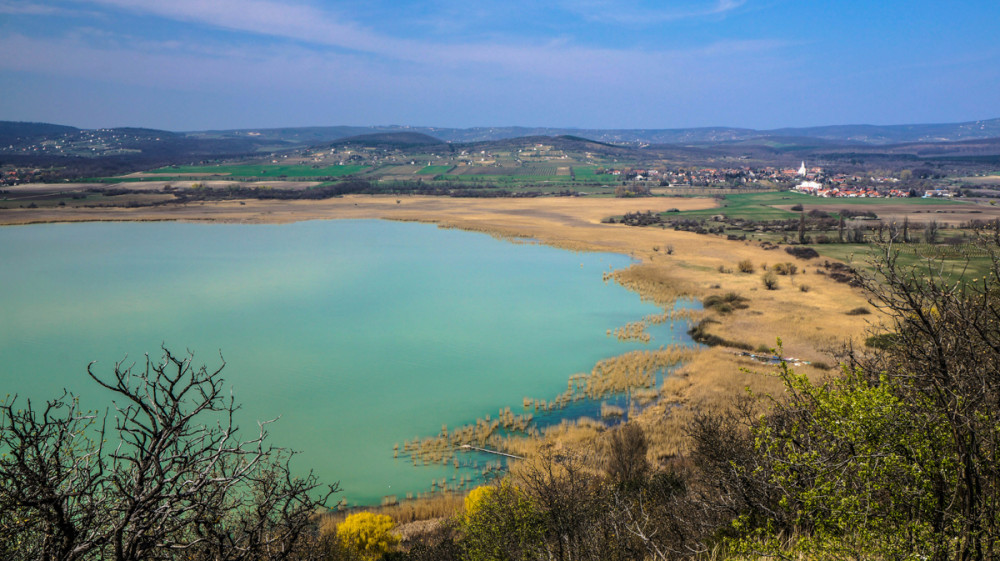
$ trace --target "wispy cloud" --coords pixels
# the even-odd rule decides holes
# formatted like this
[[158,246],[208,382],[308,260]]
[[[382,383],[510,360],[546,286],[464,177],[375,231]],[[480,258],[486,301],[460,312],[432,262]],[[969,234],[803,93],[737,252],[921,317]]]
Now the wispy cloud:
[[[297,96],[334,111],[325,99],[350,107],[367,107],[370,114],[397,115],[386,120],[411,121],[418,114],[455,115],[464,110],[464,120],[483,119],[483,110],[528,116],[530,121],[573,124],[579,111],[587,112],[589,119],[641,123],[641,104],[627,100],[641,95],[645,106],[700,102],[735,83],[748,84],[757,76],[771,74],[785,66],[792,42],[771,39],[729,40],[691,44],[676,48],[608,46],[597,40],[582,44],[571,36],[522,36],[500,32],[485,38],[466,35],[465,40],[411,32],[402,37],[397,28],[363,24],[343,14],[306,3],[286,4],[277,0],[174,0],[170,3],[139,0],[72,0],[80,7],[97,12],[98,19],[84,19],[37,36],[29,30],[0,37],[0,70],[64,77],[170,91],[220,95],[227,88],[279,98]],[[139,16],[143,20],[122,22],[110,12]],[[140,32],[154,27],[164,32],[151,35]],[[157,25],[160,18],[181,25]],[[574,106],[559,101],[580,98]],[[426,119],[427,123],[441,122],[441,116]]]
[[652,25],[681,20],[725,15],[738,9],[746,4],[746,0],[721,0],[665,3],[650,7],[634,1],[608,0],[570,0],[562,4],[563,8],[588,20],[628,25]]
[[30,2],[4,1],[0,1],[0,14],[11,15],[53,15],[59,12],[57,8]]
[[[342,15],[307,4],[290,4],[267,0],[174,0],[170,2],[149,2],[145,0],[78,0],[179,21],[274,37],[305,44],[382,57],[393,61],[440,67],[489,64],[513,71],[559,73],[570,65],[578,72],[593,68],[601,73],[615,72],[615,68],[654,68],[687,57],[719,56],[738,51],[776,49],[786,44],[779,41],[727,41],[681,51],[630,50],[581,46],[565,39],[544,39],[529,41],[468,42],[463,44],[443,43],[428,39],[409,39],[387,35],[354,22]],[[744,0],[721,0],[713,4],[685,14],[726,12],[742,5]],[[676,12],[672,15],[661,13],[656,17],[686,17]]]

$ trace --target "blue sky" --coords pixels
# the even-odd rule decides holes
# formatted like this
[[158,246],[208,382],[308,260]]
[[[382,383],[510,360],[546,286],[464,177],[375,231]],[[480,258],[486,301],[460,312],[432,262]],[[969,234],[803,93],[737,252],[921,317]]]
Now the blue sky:
[[966,121],[1000,117],[1000,2],[881,1],[707,0],[654,1],[638,0],[430,0],[425,2],[377,0],[0,0],[0,120],[45,121],[82,127],[141,126],[173,130],[328,125],[501,126],[512,125],[593,128],[671,128],[709,126],[767,128],[837,124],[889,124]]

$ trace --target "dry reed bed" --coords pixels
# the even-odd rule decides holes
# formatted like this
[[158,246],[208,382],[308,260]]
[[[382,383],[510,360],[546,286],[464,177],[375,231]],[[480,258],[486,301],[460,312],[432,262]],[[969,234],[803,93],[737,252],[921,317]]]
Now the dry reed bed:
[[[658,395],[655,386],[657,374],[688,359],[696,353],[695,349],[679,345],[672,345],[655,350],[638,350],[599,361],[589,374],[574,374],[569,378],[566,391],[549,401],[525,397],[523,401],[524,408],[538,412],[554,411],[582,399],[599,400],[607,396],[635,389],[642,403],[651,403]],[[470,424],[450,430],[445,425],[435,437],[415,438],[394,446],[394,457],[408,457],[414,465],[451,464],[455,467],[481,467],[459,457],[465,445],[511,453],[511,441],[526,437],[535,438],[543,435],[532,422],[533,413],[516,414],[508,407],[500,410],[496,419],[488,415]],[[488,464],[479,471],[484,475],[496,467]],[[459,487],[464,487],[469,481],[459,481]]]

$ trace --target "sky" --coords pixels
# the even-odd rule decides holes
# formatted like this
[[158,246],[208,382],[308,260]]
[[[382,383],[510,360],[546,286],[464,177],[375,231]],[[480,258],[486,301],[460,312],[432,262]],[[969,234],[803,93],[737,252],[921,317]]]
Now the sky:
[[87,128],[134,126],[180,131],[215,129],[347,125],[398,125],[451,127],[508,126],[653,129],[722,126],[764,129],[794,126],[963,122],[1000,117],[1000,2],[989,0],[959,2],[882,0],[799,1],[795,0],[337,0],[0,0],[0,120],[49,122]]

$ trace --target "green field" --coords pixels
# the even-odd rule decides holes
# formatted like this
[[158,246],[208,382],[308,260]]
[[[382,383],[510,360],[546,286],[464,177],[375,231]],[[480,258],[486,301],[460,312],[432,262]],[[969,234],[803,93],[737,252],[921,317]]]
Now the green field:
[[836,214],[836,209],[855,207],[868,207],[889,204],[911,204],[917,206],[951,204],[960,204],[944,199],[903,198],[888,199],[884,198],[825,198],[785,191],[726,195],[719,208],[686,211],[678,214],[685,216],[705,216],[724,215],[728,217],[755,220],[777,220],[798,218],[799,212],[785,210],[774,207],[800,204],[807,208],[816,207],[829,207],[830,214]]
[[421,175],[437,175],[446,173],[451,170],[454,166],[446,165],[429,165],[416,172]]
[[340,177],[357,173],[369,168],[369,166],[357,165],[340,165],[320,167],[314,167],[306,165],[231,165],[209,166],[182,166],[162,168],[149,172],[159,174],[210,174],[222,176],[228,178],[299,178],[322,177]]
[[[963,257],[956,255],[962,250],[958,248],[952,252],[942,252],[937,250],[946,248],[931,248],[925,244],[897,244],[894,248],[898,253],[897,262],[903,271],[912,271],[921,276],[941,274],[946,278],[955,281],[962,279],[966,281],[983,278],[990,273],[992,260],[975,247],[968,252],[975,256]],[[824,257],[841,260],[863,271],[872,272],[871,262],[877,246],[866,244],[819,244],[811,246]],[[945,256],[942,260],[934,257],[939,254]]]

